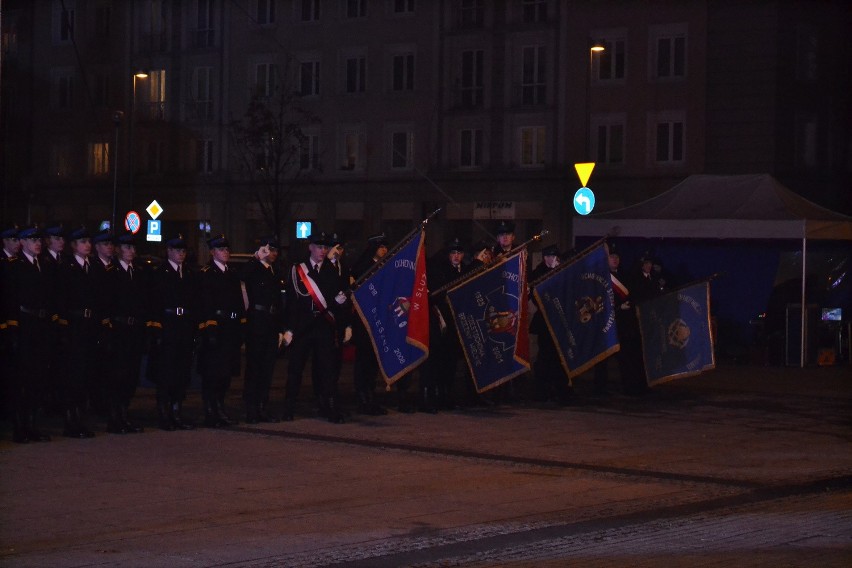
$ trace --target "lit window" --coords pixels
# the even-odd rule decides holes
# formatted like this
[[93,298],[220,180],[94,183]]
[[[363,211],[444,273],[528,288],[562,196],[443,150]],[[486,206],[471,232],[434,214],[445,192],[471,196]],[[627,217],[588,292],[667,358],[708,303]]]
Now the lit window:
[[349,129],[345,129],[341,131],[340,145],[340,169],[346,171],[362,171],[364,168],[364,134],[360,128],[357,127]]
[[545,163],[545,137],[546,131],[545,127],[524,127],[520,129],[520,164],[524,167],[542,167]]
[[109,143],[91,143],[89,146],[89,150],[88,154],[89,158],[89,174],[95,176],[101,176],[109,173]]

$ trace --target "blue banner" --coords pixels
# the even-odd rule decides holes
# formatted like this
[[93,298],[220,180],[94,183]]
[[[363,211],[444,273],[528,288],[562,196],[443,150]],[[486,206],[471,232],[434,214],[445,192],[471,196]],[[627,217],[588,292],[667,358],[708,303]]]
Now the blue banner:
[[381,371],[388,385],[393,383],[426,359],[429,351],[429,305],[426,278],[424,246],[426,240],[422,229],[418,234],[389,257],[376,272],[367,278],[353,293],[353,302],[358,313],[370,335]]
[[525,372],[530,368],[525,264],[526,260],[526,249],[498,262],[447,292],[447,298],[455,320],[458,334],[469,369],[478,392],[485,392]]
[[715,368],[714,350],[710,324],[710,313],[709,282],[705,281],[678,289],[644,302],[637,307],[642,338],[642,345],[648,384],[653,385],[675,379],[696,375],[706,370]]
[[559,353],[562,364],[569,377],[579,375],[620,349],[615,320],[613,292],[605,246],[601,244],[573,259],[566,265],[558,267],[539,282],[532,284],[535,298]]

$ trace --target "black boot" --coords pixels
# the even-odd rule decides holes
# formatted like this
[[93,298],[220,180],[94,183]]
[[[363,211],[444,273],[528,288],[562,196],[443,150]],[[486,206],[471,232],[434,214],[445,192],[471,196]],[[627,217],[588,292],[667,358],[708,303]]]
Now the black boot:
[[184,430],[192,430],[196,428],[192,423],[185,421],[182,416],[182,402],[176,402],[172,404],[172,418],[174,425],[177,429]]
[[225,426],[225,424],[220,421],[216,408],[215,402],[211,400],[204,400],[204,426],[208,428],[216,428]]
[[345,415],[338,406],[338,403],[335,397],[327,397],[328,416],[327,418],[330,423],[340,424],[345,423]]
[[158,416],[158,426],[161,430],[168,431],[174,431],[177,429],[173,419],[172,406],[167,401],[159,400],[157,404]]
[[265,403],[260,403],[258,413],[260,422],[269,423],[277,423],[281,420],[276,416],[269,413]]
[[108,417],[106,429],[108,433],[121,434],[127,434],[128,430],[125,425],[119,405],[115,403],[110,403],[108,411]]
[[216,407],[216,411],[220,421],[224,427],[228,427],[233,426],[239,424],[239,423],[236,419],[232,419],[226,412],[225,401],[224,397],[220,397],[217,402]]
[[140,425],[136,424],[129,420],[128,415],[128,408],[123,404],[119,405],[120,412],[120,416],[121,420],[125,427],[128,433],[140,433],[144,431],[144,428]]

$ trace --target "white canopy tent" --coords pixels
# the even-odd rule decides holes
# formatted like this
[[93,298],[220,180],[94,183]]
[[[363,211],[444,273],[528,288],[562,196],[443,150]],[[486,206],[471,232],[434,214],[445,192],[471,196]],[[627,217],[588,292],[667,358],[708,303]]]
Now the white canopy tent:
[[573,237],[599,237],[607,235],[622,237],[702,239],[801,239],[802,256],[801,321],[801,366],[805,364],[806,272],[807,239],[852,241],[852,218],[819,206],[801,197],[781,184],[769,174],[748,175],[692,175],[666,192],[638,204],[606,213],[575,218],[573,225]]

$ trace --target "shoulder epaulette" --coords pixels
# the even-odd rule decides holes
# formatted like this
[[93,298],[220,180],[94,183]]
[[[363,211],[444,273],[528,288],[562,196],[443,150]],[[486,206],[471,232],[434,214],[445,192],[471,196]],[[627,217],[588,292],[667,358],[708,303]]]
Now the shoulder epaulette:
[[205,265],[202,269],[201,267],[201,272],[206,272],[210,269],[210,265]]

